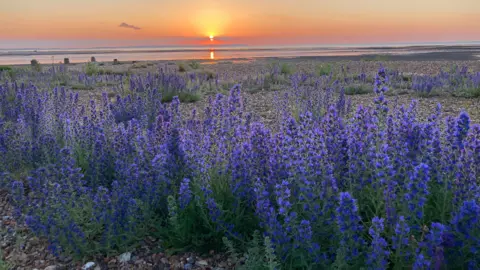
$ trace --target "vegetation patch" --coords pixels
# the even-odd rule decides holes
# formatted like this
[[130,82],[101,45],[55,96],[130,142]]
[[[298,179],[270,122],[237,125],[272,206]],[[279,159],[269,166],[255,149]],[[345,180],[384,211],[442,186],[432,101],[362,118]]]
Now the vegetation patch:
[[473,98],[480,98],[480,86],[478,87],[469,87],[457,90],[452,92],[452,95],[456,97]]
[[40,72],[42,69],[41,65],[39,61],[35,59],[32,59],[31,62],[31,66],[34,71]]
[[280,73],[284,75],[290,75],[294,73],[294,68],[288,63],[282,63],[280,67]]
[[7,71],[11,71],[14,69],[12,67],[8,66],[0,66],[0,72]]
[[200,68],[201,64],[197,61],[193,60],[189,62],[188,65],[191,68],[195,70]]
[[85,74],[89,76],[96,75],[99,73],[100,69],[96,63],[97,62],[89,62],[85,64],[84,69]]
[[76,83],[78,84],[72,84],[71,87],[72,90],[93,90],[95,89],[94,86],[82,84]]
[[349,85],[345,87],[345,94],[348,95],[360,95],[373,93],[373,89],[371,85],[359,84],[357,85]]
[[181,72],[186,72],[185,64],[181,63],[178,65],[178,71]]
[[333,69],[333,66],[330,64],[320,64],[316,66],[316,72],[318,76],[328,76],[332,73]]
[[198,101],[201,99],[201,95],[197,93],[179,92],[167,92],[163,94],[162,97],[161,101],[164,102],[168,103],[172,101],[175,96],[177,96],[180,101],[180,102],[189,103],[193,103]]

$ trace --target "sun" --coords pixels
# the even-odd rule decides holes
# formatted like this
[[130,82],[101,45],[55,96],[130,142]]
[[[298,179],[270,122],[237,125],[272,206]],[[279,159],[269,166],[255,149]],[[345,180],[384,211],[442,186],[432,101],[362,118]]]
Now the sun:
[[212,35],[209,36],[210,41],[213,41],[214,40],[214,36]]

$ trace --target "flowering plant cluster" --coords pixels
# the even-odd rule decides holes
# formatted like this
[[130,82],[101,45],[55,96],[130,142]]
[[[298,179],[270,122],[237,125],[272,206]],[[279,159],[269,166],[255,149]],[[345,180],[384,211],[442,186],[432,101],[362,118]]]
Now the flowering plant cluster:
[[42,91],[32,84],[4,83],[0,87],[0,182],[2,187],[9,190],[17,219],[26,223],[35,234],[48,239],[51,251],[57,255],[65,253],[80,257],[121,252],[130,248],[147,236],[161,237],[165,245],[181,248],[202,249],[221,248],[223,236],[241,250],[258,230],[266,240],[267,262],[276,258],[284,269],[325,269],[333,266],[342,269],[385,269],[389,268],[438,269],[480,269],[480,126],[471,124],[467,113],[442,121],[440,106],[424,123],[417,119],[415,101],[409,106],[387,110],[385,96],[388,74],[380,70],[375,84],[378,97],[377,106],[356,108],[350,117],[343,112],[345,101],[333,100],[322,104],[324,111],[320,114],[304,103],[295,116],[288,108],[280,106],[283,120],[272,129],[255,120],[244,109],[240,85],[235,85],[227,96],[219,94],[210,100],[203,113],[182,114],[176,97],[170,104],[162,104],[158,84],[180,87],[184,82],[157,74],[145,80],[132,77],[130,87],[146,94],[121,96],[111,100],[105,93],[101,100],[80,104],[77,94],[58,87],[51,91]]

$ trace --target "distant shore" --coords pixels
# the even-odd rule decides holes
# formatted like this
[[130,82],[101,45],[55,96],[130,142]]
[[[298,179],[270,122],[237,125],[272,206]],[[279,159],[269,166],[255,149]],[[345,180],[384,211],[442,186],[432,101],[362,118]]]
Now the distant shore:
[[306,51],[304,52],[315,51],[346,52],[363,52],[365,53],[379,51],[387,51],[390,53],[419,53],[436,52],[440,51],[445,52],[473,52],[480,53],[480,46],[468,45],[463,46],[459,45],[446,45],[424,46],[426,45],[410,46],[390,46],[354,47],[268,47],[240,47],[234,48],[222,47],[218,48],[212,47],[180,48],[136,48],[84,49],[44,49],[34,50],[32,49],[18,50],[13,49],[9,50],[0,50],[0,56],[30,56],[37,55],[90,54],[94,55],[97,54],[134,53],[161,53],[184,52],[205,52],[213,51],[217,52],[256,51]]

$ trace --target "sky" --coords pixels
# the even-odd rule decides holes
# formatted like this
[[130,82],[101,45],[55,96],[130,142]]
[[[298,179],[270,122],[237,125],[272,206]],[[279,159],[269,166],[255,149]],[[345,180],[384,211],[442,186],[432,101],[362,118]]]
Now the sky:
[[480,0],[262,0],[68,0],[0,0],[0,48],[62,47],[141,46],[166,45],[196,45],[209,44],[208,36],[213,35],[215,44],[281,45],[316,44],[320,45],[337,44],[380,44],[403,43],[480,41]]

